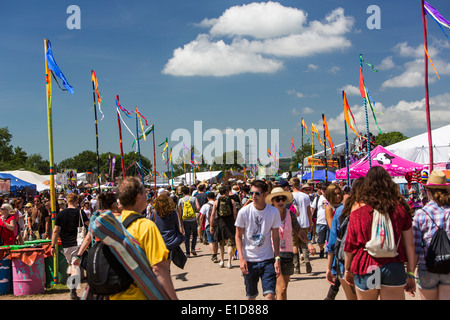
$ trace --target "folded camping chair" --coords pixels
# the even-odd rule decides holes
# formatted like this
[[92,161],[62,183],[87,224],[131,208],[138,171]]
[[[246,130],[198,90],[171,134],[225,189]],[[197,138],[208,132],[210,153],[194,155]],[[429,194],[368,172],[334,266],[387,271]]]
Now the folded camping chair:
[[152,271],[150,264],[144,252],[137,241],[114,216],[110,210],[102,213],[96,212],[91,218],[89,229],[92,234],[110,248],[113,253],[132,277],[149,300],[170,300],[170,299]]

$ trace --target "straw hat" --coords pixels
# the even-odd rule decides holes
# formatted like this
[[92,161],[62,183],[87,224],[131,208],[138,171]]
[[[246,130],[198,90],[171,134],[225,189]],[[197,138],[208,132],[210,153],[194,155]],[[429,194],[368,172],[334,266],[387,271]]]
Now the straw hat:
[[432,171],[428,178],[427,184],[424,184],[424,187],[429,188],[439,188],[441,189],[446,188],[450,188],[450,183],[447,183],[446,174],[442,171]]
[[284,202],[288,204],[293,202],[293,198],[292,194],[288,191],[285,191],[283,188],[279,187],[275,187],[277,188],[272,189],[271,193],[265,198],[265,202],[268,204],[272,204],[272,198],[279,196],[286,196],[287,198],[286,202]]

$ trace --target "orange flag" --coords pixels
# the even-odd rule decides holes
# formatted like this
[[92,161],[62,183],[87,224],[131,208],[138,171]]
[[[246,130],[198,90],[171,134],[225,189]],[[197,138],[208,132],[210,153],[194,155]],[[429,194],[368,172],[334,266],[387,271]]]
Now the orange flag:
[[323,121],[323,125],[326,137],[329,143],[331,149],[331,153],[330,158],[331,159],[334,153],[334,145],[330,135],[327,123],[324,115],[322,115]]
[[318,138],[321,145],[324,146],[324,144],[321,139],[320,136],[319,132],[315,126],[313,122],[311,126],[312,134],[316,133]]
[[353,132],[357,135],[358,139],[360,136],[360,135],[357,130],[355,120],[348,103],[345,92],[343,92],[343,96],[344,112],[344,117],[345,121]]

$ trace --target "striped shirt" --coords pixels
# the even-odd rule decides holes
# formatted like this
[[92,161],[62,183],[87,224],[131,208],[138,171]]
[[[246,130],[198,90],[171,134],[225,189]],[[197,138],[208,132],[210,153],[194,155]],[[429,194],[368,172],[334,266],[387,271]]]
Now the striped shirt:
[[431,240],[434,234],[438,229],[438,227],[442,227],[446,232],[448,237],[450,238],[450,206],[439,207],[435,201],[432,200],[421,209],[418,209],[415,213],[413,220],[413,228],[415,248],[416,253],[419,257],[418,264],[423,266],[421,269],[425,268],[426,261],[425,257],[426,257]]

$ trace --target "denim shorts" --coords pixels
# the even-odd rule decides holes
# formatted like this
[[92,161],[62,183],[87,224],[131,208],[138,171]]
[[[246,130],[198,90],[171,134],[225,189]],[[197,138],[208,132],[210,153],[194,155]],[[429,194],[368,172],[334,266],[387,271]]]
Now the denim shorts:
[[208,225],[205,230],[206,235],[208,243],[212,243],[216,242],[214,240],[214,234],[211,234],[210,229],[210,225]]
[[248,274],[244,274],[245,285],[246,291],[246,296],[249,300],[255,298],[258,294],[258,286],[259,278],[261,278],[262,287],[263,291],[263,295],[271,293],[275,294],[276,282],[276,275],[274,265],[275,259],[271,259],[258,262],[251,262],[247,261]]
[[417,272],[418,284],[418,288],[425,290],[432,290],[437,289],[439,285],[450,285],[450,273],[446,274],[440,274],[428,272],[425,268],[420,268],[420,264]]
[[316,227],[317,242],[319,244],[324,244],[327,239],[328,227],[327,225],[317,224]]
[[361,291],[366,291],[374,289],[380,289],[380,286],[395,287],[402,287],[406,285],[406,273],[405,268],[403,263],[393,262],[377,268],[369,273],[361,275],[354,274],[354,278],[355,286]]

